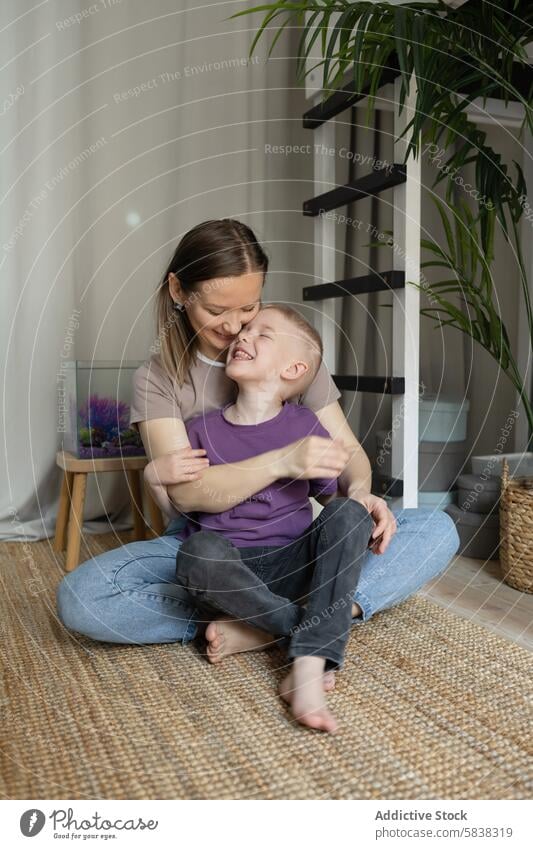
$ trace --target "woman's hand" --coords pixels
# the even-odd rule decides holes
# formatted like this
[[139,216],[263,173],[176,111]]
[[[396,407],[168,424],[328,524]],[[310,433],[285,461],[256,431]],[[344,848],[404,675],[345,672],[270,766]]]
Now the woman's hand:
[[202,448],[194,449],[188,446],[184,448],[168,454],[161,455],[150,462],[144,469],[145,480],[152,486],[164,486],[186,482],[199,478],[202,472],[209,464],[209,460],[205,456],[206,450]]
[[371,493],[367,494],[354,492],[352,493],[348,492],[348,497],[360,503],[366,508],[373,518],[375,524],[368,547],[375,554],[383,554],[386,550],[392,537],[397,529],[396,519],[384,499]]
[[295,479],[338,478],[348,462],[349,455],[342,441],[319,436],[308,436],[294,442],[278,450],[279,454],[279,478],[287,477]]
[[202,448],[196,450],[188,446],[175,452],[159,456],[150,462],[144,469],[144,480],[149,486],[153,497],[160,509],[171,518],[181,515],[168,496],[166,486],[195,480],[201,477],[201,473],[209,464],[209,460],[205,456],[206,450]]

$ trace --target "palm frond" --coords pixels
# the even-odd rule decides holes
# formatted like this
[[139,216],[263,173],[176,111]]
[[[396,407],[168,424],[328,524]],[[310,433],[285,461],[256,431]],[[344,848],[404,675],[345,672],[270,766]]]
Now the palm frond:
[[[528,193],[522,167],[514,161],[515,174],[487,140],[487,134],[468,118],[467,109],[473,99],[495,97],[520,103],[525,111],[522,127],[533,131],[533,83],[528,92],[519,91],[513,82],[515,68],[529,69],[528,45],[533,41],[533,4],[528,0],[471,0],[452,10],[443,0],[403,3],[339,0],[313,0],[309,2],[279,1],[237,11],[230,19],[258,13],[264,15],[250,49],[250,57],[261,38],[272,36],[269,56],[289,23],[301,28],[296,61],[297,78],[302,84],[308,74],[321,67],[324,99],[343,83],[350,71],[355,91],[367,92],[366,122],[369,126],[383,74],[395,60],[399,69],[398,108],[402,113],[414,79],[414,109],[400,137],[405,137],[405,159],[419,156],[423,145],[443,146],[447,160],[436,168],[434,188],[446,180],[445,203],[436,201],[444,235],[444,246],[423,238],[420,244],[429,257],[420,267],[447,270],[453,275],[423,290],[434,297],[438,307],[421,310],[424,315],[447,314],[438,326],[452,326],[471,336],[494,357],[519,391],[533,431],[533,412],[510,348],[508,333],[494,304],[494,287],[491,273],[496,222],[517,253],[531,341],[533,347],[533,313],[516,227],[524,211],[521,198]],[[472,200],[477,209],[475,214],[464,199],[456,200],[456,173],[472,164],[474,169]],[[444,296],[453,294],[461,300],[463,310]],[[316,44],[320,45],[320,57],[315,58]]]

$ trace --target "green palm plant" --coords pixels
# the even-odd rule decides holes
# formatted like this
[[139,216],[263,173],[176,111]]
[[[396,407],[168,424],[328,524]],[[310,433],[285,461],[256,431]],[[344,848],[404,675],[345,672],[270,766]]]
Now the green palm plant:
[[[452,12],[443,0],[394,4],[387,2],[350,2],[346,0],[312,0],[308,2],[277,1],[236,12],[230,19],[259,12],[265,14],[250,47],[250,57],[258,42],[277,21],[283,21],[274,35],[268,52],[270,56],[281,34],[289,24],[301,29],[296,60],[296,76],[299,81],[318,67],[323,68],[323,89],[326,96],[338,87],[351,69],[356,91],[368,90],[367,122],[371,116],[383,72],[397,60],[400,73],[400,112],[410,89],[412,75],[416,78],[416,98],[413,118],[403,132],[409,136],[405,159],[418,154],[421,137],[425,143],[443,144],[449,155],[446,166],[436,178],[436,183],[445,178],[445,173],[475,161],[477,189],[487,201],[480,211],[481,238],[485,247],[488,236],[487,214],[494,206],[500,226],[507,232],[506,208],[515,223],[522,215],[521,196],[525,194],[525,181],[519,164],[515,162],[516,176],[513,182],[501,157],[486,141],[486,134],[466,118],[466,107],[475,98],[499,97],[520,102],[525,110],[524,121],[533,132],[532,88],[526,95],[512,84],[513,69],[530,67],[526,47],[533,38],[533,4],[528,0],[507,0],[498,4],[484,0],[471,0]],[[318,43],[321,48],[321,59],[311,65],[314,47]],[[449,181],[449,201],[453,187]]]
[[[444,312],[449,318],[439,321],[466,332],[494,357],[519,391],[530,427],[533,431],[533,411],[510,346],[507,331],[495,307],[491,272],[496,221],[517,256],[532,349],[533,345],[533,317],[518,230],[527,188],[520,165],[514,160],[514,179],[499,153],[487,143],[486,133],[467,118],[466,109],[472,99],[492,97],[519,102],[524,108],[523,127],[533,132],[533,84],[525,91],[513,83],[517,70],[530,68],[526,47],[533,39],[533,4],[528,0],[506,0],[497,4],[483,0],[470,0],[453,11],[442,1],[393,4],[389,2],[349,2],[345,0],[313,0],[309,2],[278,1],[238,11],[232,18],[261,12],[264,16],[250,47],[250,57],[260,39],[277,27],[268,50],[269,57],[286,26],[293,25],[301,30],[296,59],[296,77],[301,83],[311,71],[322,66],[324,100],[352,74],[355,91],[368,92],[367,125],[372,114],[383,72],[393,65],[399,69],[399,108],[402,112],[414,77],[416,83],[413,116],[403,131],[407,138],[405,159],[419,156],[421,146],[440,145],[448,157],[436,176],[433,188],[446,179],[445,201],[456,218],[451,221],[441,202],[436,201],[446,237],[447,249],[425,239],[420,245],[431,257],[422,266],[446,268],[451,274],[430,288],[438,307],[420,311],[429,318]],[[464,201],[456,206],[454,176],[460,168],[474,163],[477,206],[475,214]],[[465,312],[454,305],[446,296],[453,292],[462,296]],[[313,60],[317,44],[320,48],[320,59]]]
[[[409,282],[426,294],[433,306],[421,308],[420,313],[437,321],[436,328],[450,326],[463,332],[484,348],[494,359],[518,392],[525,411],[530,428],[533,432],[533,404],[524,389],[524,381],[512,351],[509,334],[497,308],[497,299],[490,267],[494,254],[494,212],[490,215],[488,251],[481,249],[478,220],[464,199],[458,199],[452,211],[439,200],[434,198],[439,213],[445,235],[445,245],[441,246],[432,240],[422,239],[421,246],[431,258],[421,263],[421,269],[432,268],[446,269],[452,275],[438,282],[430,283],[423,272],[422,283]],[[375,247],[386,247],[388,242],[376,241],[369,244]],[[526,288],[526,305],[531,313],[530,299]],[[389,246],[394,244],[392,231],[385,231],[390,237]],[[464,310],[457,306],[457,301],[464,303]],[[449,295],[457,297],[455,303],[449,300]]]

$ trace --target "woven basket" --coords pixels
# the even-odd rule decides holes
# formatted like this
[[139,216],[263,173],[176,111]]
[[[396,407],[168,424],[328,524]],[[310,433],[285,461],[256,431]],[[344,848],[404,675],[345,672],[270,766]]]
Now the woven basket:
[[508,462],[504,457],[502,472],[500,506],[500,542],[499,553],[502,578],[507,584],[523,592],[533,593],[533,477],[509,478]]

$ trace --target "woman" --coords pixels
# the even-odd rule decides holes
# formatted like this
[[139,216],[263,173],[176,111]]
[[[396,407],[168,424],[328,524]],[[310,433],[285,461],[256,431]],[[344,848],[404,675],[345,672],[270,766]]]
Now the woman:
[[[306,394],[290,400],[309,406],[332,437],[327,450],[316,451],[316,441],[303,439],[280,451],[271,451],[238,463],[210,466],[189,445],[184,422],[197,414],[221,407],[235,398],[235,386],[223,371],[227,347],[233,338],[258,312],[269,261],[250,228],[234,219],[204,221],[183,236],[159,287],[157,302],[159,352],[136,371],[131,423],[137,423],[150,462],[144,477],[157,493],[162,482],[166,488],[164,508],[174,518],[163,537],[131,543],[88,560],[62,579],[57,592],[58,613],[66,627],[97,640],[124,643],[188,642],[199,632],[201,617],[184,589],[175,583],[175,562],[180,542],[173,535],[190,511],[220,512],[249,497],[281,477],[337,477],[341,494],[362,503],[374,519],[373,543],[364,560],[359,581],[353,592],[353,622],[365,621],[376,612],[399,603],[445,569],[460,544],[453,520],[443,511],[424,509],[390,510],[384,500],[370,493],[371,475],[369,459],[349,427],[338,401],[340,394],[323,364]],[[226,654],[257,646],[252,629],[237,624],[221,633],[217,645],[211,642],[212,660],[219,660]]]

